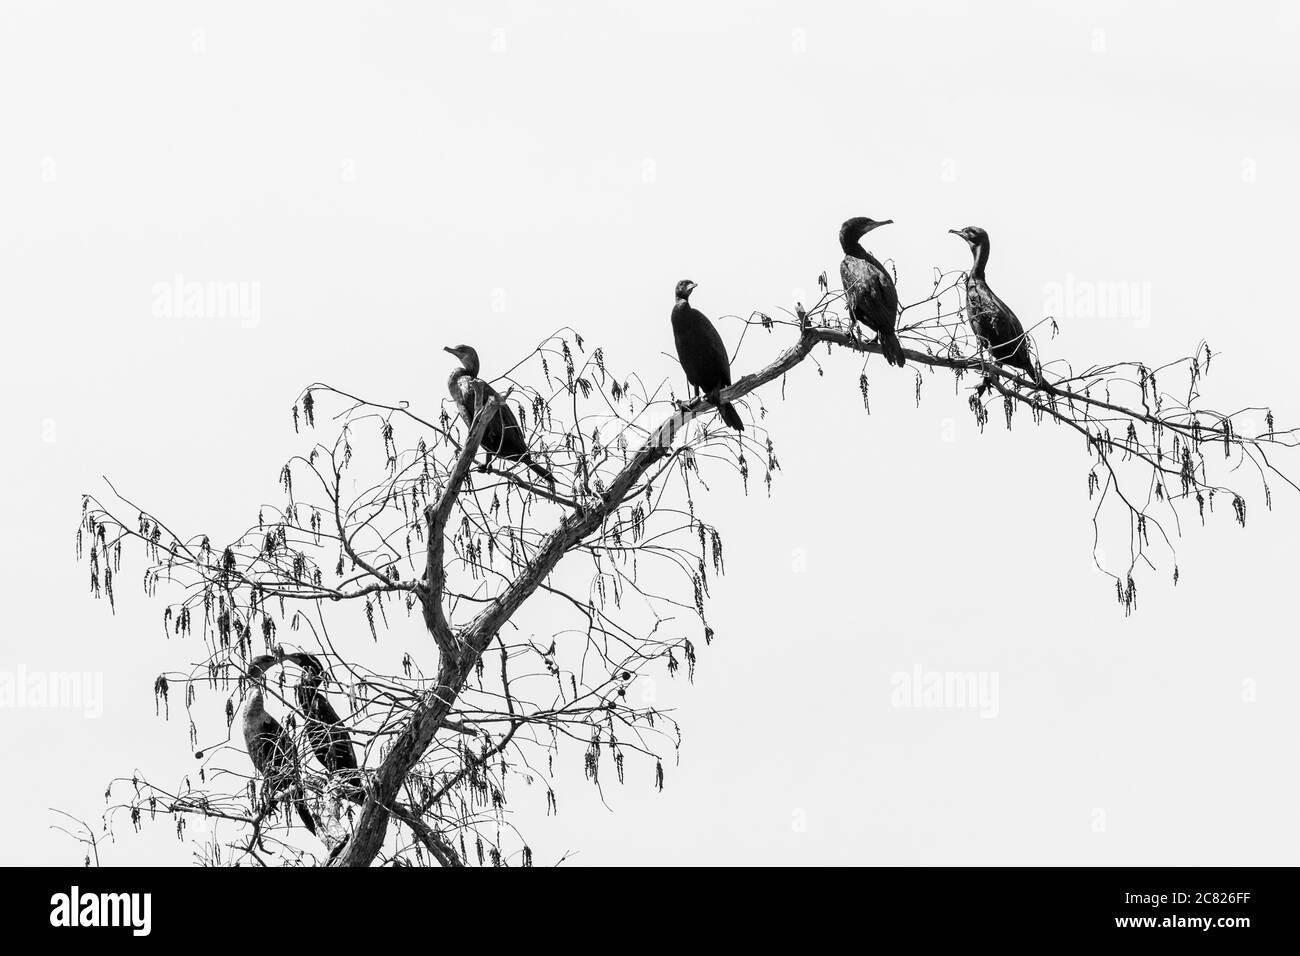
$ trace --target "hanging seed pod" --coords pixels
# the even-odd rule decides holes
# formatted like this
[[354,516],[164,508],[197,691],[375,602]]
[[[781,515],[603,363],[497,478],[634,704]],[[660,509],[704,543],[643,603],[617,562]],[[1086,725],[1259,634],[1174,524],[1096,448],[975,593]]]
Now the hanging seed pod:
[[594,783],[598,783],[600,747],[600,732],[598,728],[593,728],[589,744],[584,756],[584,775]]
[[968,404],[971,410],[974,415],[977,426],[981,434],[983,434],[985,426],[988,423],[989,417],[987,409],[980,400],[977,394],[972,393],[969,399]]

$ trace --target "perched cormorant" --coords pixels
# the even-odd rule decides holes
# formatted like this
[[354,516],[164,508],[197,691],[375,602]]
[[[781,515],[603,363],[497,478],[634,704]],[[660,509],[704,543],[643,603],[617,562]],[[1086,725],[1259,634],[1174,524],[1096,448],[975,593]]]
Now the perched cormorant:
[[1033,361],[1029,340],[1018,317],[989,287],[985,278],[985,269],[989,258],[990,242],[986,230],[976,226],[969,226],[960,230],[952,229],[948,231],[962,238],[971,246],[974,262],[966,280],[967,307],[971,326],[981,346],[987,349],[996,361],[1024,371],[1042,389],[1049,392],[1053,391]]
[[279,663],[276,657],[262,654],[251,661],[247,675],[252,685],[252,692],[244,708],[242,723],[247,752],[255,768],[263,777],[263,800],[268,804],[274,795],[292,787],[295,810],[310,833],[316,834],[316,824],[307,806],[299,780],[297,752],[289,735],[274,717],[265,711],[263,689],[265,671]]
[[[532,460],[523,432],[510,406],[504,402],[499,402],[496,413],[486,427],[480,444],[488,456],[483,468],[489,467],[494,456],[525,464],[530,470],[551,484],[555,485],[555,478],[550,470]],[[487,382],[479,378],[480,365],[476,350],[466,344],[443,349],[460,360],[462,367],[451,374],[448,381],[448,389],[467,428],[471,428],[479,406],[498,394]]]
[[682,280],[676,284],[676,300],[671,315],[676,351],[689,383],[697,394],[702,391],[708,401],[716,406],[724,422],[739,432],[744,430],[742,419],[732,403],[718,401],[718,392],[732,384],[728,355],[721,337],[712,323],[705,315],[690,305],[689,296],[698,284],[690,280]]
[[305,719],[304,733],[309,746],[319,762],[331,774],[342,774],[352,782],[359,784],[358,764],[349,734],[340,717],[321,687],[324,676],[324,668],[317,656],[307,653],[286,654],[284,660],[293,662],[301,668],[302,674],[295,689],[295,697]]
[[892,220],[876,221],[866,217],[855,217],[844,222],[839,235],[841,247],[845,255],[841,265],[841,276],[850,317],[876,332],[885,358],[889,364],[901,367],[905,364],[905,357],[896,332],[898,312],[898,297],[892,277],[882,264],[863,248],[860,241],[865,234],[878,227],[892,223]]

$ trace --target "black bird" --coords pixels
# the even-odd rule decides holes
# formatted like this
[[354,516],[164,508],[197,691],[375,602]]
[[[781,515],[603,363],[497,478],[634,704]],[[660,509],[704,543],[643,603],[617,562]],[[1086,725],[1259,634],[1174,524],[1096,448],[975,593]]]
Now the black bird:
[[[487,425],[481,443],[488,456],[483,469],[490,467],[493,457],[500,457],[510,461],[524,463],[530,470],[554,486],[556,479],[550,470],[532,460],[523,432],[510,406],[500,401],[496,413]],[[460,360],[462,367],[451,374],[448,381],[448,389],[467,427],[472,427],[478,408],[498,393],[486,382],[479,378],[480,366],[476,350],[466,344],[443,349]]]
[[244,709],[242,723],[247,752],[255,768],[263,777],[263,803],[269,805],[275,794],[291,789],[295,808],[305,827],[314,835],[316,831],[316,824],[307,806],[299,778],[297,752],[289,735],[274,717],[265,711],[263,691],[265,671],[279,663],[276,657],[262,654],[251,661],[247,672],[253,691]]
[[731,402],[718,402],[718,392],[732,384],[728,354],[721,337],[712,323],[704,314],[690,305],[689,296],[698,284],[690,280],[682,280],[676,284],[676,300],[671,315],[676,350],[689,384],[697,394],[703,391],[707,400],[716,406],[724,422],[735,430],[743,432],[744,426],[739,414]]
[[891,276],[881,263],[862,247],[860,240],[869,232],[883,225],[891,224],[893,220],[875,221],[866,217],[855,217],[844,222],[840,231],[840,243],[845,256],[841,264],[841,276],[850,317],[876,333],[885,358],[889,364],[901,367],[905,364],[905,357],[896,332],[898,312],[898,296]]
[[319,762],[329,774],[339,774],[359,788],[360,780],[357,761],[349,733],[321,686],[324,678],[324,668],[317,656],[307,653],[285,654],[284,659],[298,665],[303,672],[295,689],[295,698],[305,720],[304,733],[309,746]]
[[1050,393],[1054,391],[1033,361],[1029,339],[1016,315],[989,287],[985,278],[985,269],[989,258],[990,242],[986,230],[976,226],[969,226],[960,230],[952,229],[948,231],[962,238],[970,245],[974,259],[973,265],[966,279],[967,308],[971,326],[981,346],[987,349],[996,361],[1022,370],[1042,389]]

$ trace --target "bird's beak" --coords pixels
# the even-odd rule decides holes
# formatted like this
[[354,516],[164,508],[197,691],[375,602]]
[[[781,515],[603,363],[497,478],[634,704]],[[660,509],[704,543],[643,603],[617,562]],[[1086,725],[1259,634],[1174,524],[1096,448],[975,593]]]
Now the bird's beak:
[[694,282],[689,283],[689,291],[693,291],[697,288],[698,284]]
[[443,351],[447,352],[447,353],[455,355],[456,351],[451,347],[444,347]]
[[894,220],[886,220],[875,223],[876,228],[877,227],[890,224],[893,224]]

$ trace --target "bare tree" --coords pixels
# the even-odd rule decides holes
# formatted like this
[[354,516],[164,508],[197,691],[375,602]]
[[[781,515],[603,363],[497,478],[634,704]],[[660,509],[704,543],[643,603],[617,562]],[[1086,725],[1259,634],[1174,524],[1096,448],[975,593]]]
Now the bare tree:
[[[603,352],[566,328],[545,340],[495,384],[528,432],[532,454],[558,475],[557,487],[537,483],[524,468],[474,465],[491,405],[466,429],[448,402],[435,414],[368,400],[319,382],[302,392],[292,410],[295,432],[332,434],[283,465],[283,503],[260,507],[255,523],[228,545],[179,531],[121,495],[84,498],[78,542],[94,594],[114,602],[125,544],[144,557],[143,590],[179,593],[162,615],[166,631],[202,642],[203,655],[189,670],[161,675],[154,688],[162,708],[181,687],[194,748],[202,725],[224,709],[227,728],[234,722],[251,657],[298,646],[321,656],[331,674],[325,685],[362,757],[364,793],[348,792],[311,759],[289,665],[272,674],[267,691],[300,739],[302,782],[321,821],[320,842],[287,836],[293,815],[277,803],[254,800],[251,765],[236,745],[208,748],[198,773],[169,788],[136,777],[111,783],[105,829],[125,813],[138,828],[145,816],[170,815],[181,835],[194,817],[220,822],[217,836],[197,840],[202,863],[258,862],[530,864],[533,854],[505,811],[514,785],[540,783],[555,808],[553,760],[568,741],[585,750],[585,774],[595,783],[637,761],[643,778],[663,786],[662,755],[681,744],[671,715],[633,702],[628,688],[651,675],[692,671],[700,643],[713,638],[705,610],[712,579],[724,569],[723,538],[696,510],[707,475],[771,489],[779,459],[764,427],[763,387],[792,373],[820,347],[862,355],[861,398],[870,412],[868,365],[880,347],[852,328],[822,275],[820,301],[777,319],[757,312],[742,320],[741,342],[764,335],[787,344],[769,364],[740,378],[719,397],[747,408],[751,424],[741,436],[723,428],[707,401],[678,402],[667,385],[613,372]],[[1078,433],[1097,528],[1105,512],[1127,521],[1127,567],[1111,574],[1125,614],[1136,609],[1140,573],[1162,567],[1178,581],[1174,543],[1191,508],[1205,522],[1218,509],[1244,525],[1247,499],[1221,479],[1250,465],[1267,506],[1274,479],[1295,487],[1270,461],[1270,449],[1295,446],[1295,430],[1278,432],[1267,408],[1220,412],[1199,404],[1213,354],[1204,342],[1188,357],[1154,368],[1134,361],[1078,370],[1060,359],[1041,366],[1056,394],[981,355],[963,320],[962,273],[936,273],[928,296],[901,309],[900,331],[910,368],[881,375],[915,375],[916,402],[936,375],[947,377],[983,431],[996,416],[1010,429],[1018,416]],[[393,666],[370,665],[356,638],[421,627],[433,644]],[[1245,435],[1238,423],[1263,416],[1265,431]]]

